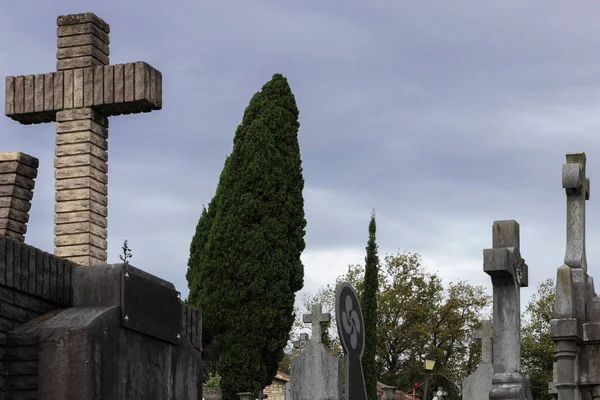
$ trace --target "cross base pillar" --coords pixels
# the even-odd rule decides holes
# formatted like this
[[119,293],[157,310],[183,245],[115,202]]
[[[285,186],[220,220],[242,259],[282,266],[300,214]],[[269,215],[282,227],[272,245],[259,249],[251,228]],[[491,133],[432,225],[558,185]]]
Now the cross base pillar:
[[81,265],[92,265],[105,263],[107,259],[107,194],[108,173],[107,156],[108,121],[106,117],[91,108],[79,108],[57,112],[55,174],[56,184],[55,233],[55,255]]

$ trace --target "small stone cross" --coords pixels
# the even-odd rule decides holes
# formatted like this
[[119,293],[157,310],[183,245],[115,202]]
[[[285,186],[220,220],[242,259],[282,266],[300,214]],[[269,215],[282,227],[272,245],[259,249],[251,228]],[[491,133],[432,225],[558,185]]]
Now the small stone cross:
[[439,387],[438,387],[436,392],[435,393],[434,400],[443,400],[443,396],[447,396],[448,393],[441,386]]
[[306,333],[301,333],[299,338],[298,340],[293,342],[294,348],[300,350],[300,353],[303,353],[309,341],[309,335]]
[[572,268],[583,268],[587,273],[587,264],[585,248],[585,201],[590,199],[590,181],[586,176],[586,157],[585,153],[570,153],[566,155],[567,163],[563,165],[562,174],[562,185],[566,192],[567,198],[567,243],[565,257],[565,264]]
[[311,339],[311,343],[321,343],[321,339],[322,325],[330,321],[331,321],[331,313],[322,313],[322,304],[312,304],[312,310],[311,314],[307,314],[303,315],[303,323],[311,323],[312,327]]
[[481,348],[481,364],[488,364],[492,363],[492,351],[493,330],[492,321],[487,320],[482,322],[482,326],[480,330],[474,331],[472,337],[476,339],[481,339],[482,343]]
[[108,172],[108,117],[124,114],[147,112],[162,109],[162,74],[144,62],[109,65],[109,25],[93,13],[61,15],[57,19],[57,71],[44,74],[6,77],[5,115],[23,124],[56,122],[55,173],[55,221],[54,235],[55,255],[81,265],[104,264],[107,260]]

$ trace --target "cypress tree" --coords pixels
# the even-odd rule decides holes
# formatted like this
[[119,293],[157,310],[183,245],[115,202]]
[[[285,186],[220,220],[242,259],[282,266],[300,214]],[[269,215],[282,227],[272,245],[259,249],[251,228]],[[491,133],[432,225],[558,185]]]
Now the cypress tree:
[[377,326],[377,303],[378,281],[379,267],[378,246],[376,243],[376,228],[375,213],[373,209],[368,229],[369,233],[368,242],[366,248],[365,269],[364,286],[361,295],[360,300],[365,326],[365,347],[362,360],[367,397],[370,400],[377,400],[377,380],[378,376],[376,362],[375,358],[376,354]]
[[270,383],[277,371],[278,362],[284,357],[284,351],[294,319],[294,294],[303,287],[303,267],[300,256],[305,247],[304,236],[305,232],[304,203],[302,193],[304,184],[298,139],[299,115],[294,96],[285,77],[276,73],[252,98],[235,133],[233,150],[225,164],[215,196],[200,218],[191,247],[188,281],[190,288],[190,299],[203,310],[203,323],[213,335],[219,356],[218,369],[222,377],[223,399],[234,400],[238,391],[257,392]]

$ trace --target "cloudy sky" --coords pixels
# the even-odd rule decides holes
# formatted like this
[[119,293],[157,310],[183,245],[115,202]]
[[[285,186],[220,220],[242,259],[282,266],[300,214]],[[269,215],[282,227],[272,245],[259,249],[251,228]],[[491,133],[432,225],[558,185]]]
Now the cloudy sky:
[[[171,281],[187,297],[185,274],[190,242],[203,204],[211,199],[226,155],[231,151],[233,134],[252,95],[277,71],[287,76],[300,108],[300,142],[304,169],[306,218],[305,289],[313,292],[345,271],[349,263],[363,263],[370,210],[376,208],[380,254],[406,250],[420,253],[428,270],[438,271],[446,282],[462,279],[491,288],[489,277],[482,271],[482,249],[491,247],[491,227],[494,220],[515,219],[521,224],[521,251],[529,266],[530,286],[553,276],[563,260],[565,244],[565,195],[561,185],[561,168],[567,152],[586,151],[592,196],[588,204],[588,261],[591,274],[598,275],[600,218],[593,182],[600,177],[600,51],[600,2],[465,1],[331,0],[278,1],[274,0],[133,1],[25,0],[0,2],[0,72],[5,76],[55,71],[57,15],[92,11],[111,25],[111,63],[145,61],[163,72],[163,109],[154,113],[112,117],[109,144],[109,262],[117,262],[123,240],[128,239],[133,252],[132,264]],[[29,244],[53,251],[53,178],[54,128],[51,124],[24,126],[5,118],[0,119],[1,151],[20,150],[41,159],[27,238]]]

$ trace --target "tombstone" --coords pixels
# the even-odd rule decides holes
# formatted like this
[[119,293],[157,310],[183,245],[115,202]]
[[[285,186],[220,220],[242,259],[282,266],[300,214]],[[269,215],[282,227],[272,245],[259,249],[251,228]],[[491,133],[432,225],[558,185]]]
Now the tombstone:
[[[105,236],[103,208],[96,206],[105,200],[105,192],[91,197],[92,180],[104,178],[106,116],[120,106],[127,112],[141,111],[160,103],[158,75],[140,64],[140,76],[135,75],[138,64],[132,65],[134,75],[124,74],[117,84],[117,66],[90,67],[90,63],[108,63],[108,25],[92,13],[59,16],[58,73],[7,78],[6,114],[23,123],[58,121],[56,176],[62,183],[57,182],[57,235],[73,238],[70,244],[78,253],[68,253],[69,259],[46,253],[23,242],[37,164],[33,157],[17,153],[0,153],[0,368],[4,372],[0,384],[0,398],[57,400],[72,399],[124,400],[146,398],[197,400],[202,397],[201,328],[201,313],[183,303],[173,284],[127,264],[83,266],[76,263],[97,263],[102,242],[95,242],[96,250],[80,247],[75,231],[88,238]],[[89,77],[101,77],[106,89],[102,107],[89,92]],[[132,78],[140,90],[140,97],[114,104],[118,88],[132,90]],[[75,108],[83,102],[86,107]]]
[[322,313],[321,304],[312,305],[312,314],[303,315],[303,321],[312,324],[312,334],[307,346],[302,353],[291,361],[290,393],[293,400],[341,400],[342,374],[341,361],[331,353],[321,340],[322,325],[330,321],[330,313]]
[[493,287],[493,345],[494,343],[492,389],[489,394],[489,399],[528,399],[528,383],[521,374],[520,353],[520,288],[528,286],[528,268],[520,254],[520,239],[519,224],[513,220],[493,222],[493,249],[484,249],[484,271],[491,276]]
[[58,28],[57,71],[44,74],[6,77],[5,115],[23,124],[56,122],[55,175],[55,255],[81,265],[105,264],[107,258],[107,227],[108,117],[117,115],[152,111],[162,109],[162,74],[144,62],[109,65],[109,25],[92,13],[59,16],[57,20]]
[[298,340],[293,342],[294,347],[295,349],[299,349],[300,353],[303,353],[307,346],[309,342],[309,337],[307,333],[300,333],[299,338]]
[[367,398],[362,365],[362,358],[364,350],[365,337],[364,322],[358,298],[354,289],[349,283],[343,282],[336,289],[336,319],[338,332],[345,356],[345,373],[346,381],[344,393],[345,400],[366,400]]
[[237,394],[240,400],[256,400],[256,396],[253,394],[249,392],[242,392],[244,393],[239,393]]
[[482,343],[481,347],[482,351],[481,358],[481,362],[473,373],[463,380],[463,399],[470,400],[487,399],[492,388],[492,382],[493,368],[492,364],[493,350],[493,330],[492,321],[482,321],[482,326],[480,330],[473,332],[473,338],[481,339]]

